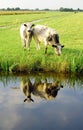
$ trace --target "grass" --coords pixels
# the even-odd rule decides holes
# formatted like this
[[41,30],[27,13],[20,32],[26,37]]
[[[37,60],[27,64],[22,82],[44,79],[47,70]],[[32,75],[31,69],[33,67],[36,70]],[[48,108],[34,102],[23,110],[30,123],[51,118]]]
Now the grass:
[[[41,13],[34,14],[36,13],[28,14],[25,13],[23,15],[22,13],[17,15],[18,14],[10,15],[0,15],[0,61],[0,70],[7,73],[7,72],[12,73],[18,73],[25,72],[25,73],[33,71],[50,71],[58,73],[68,73],[83,74],[83,28],[82,30],[83,24],[83,13],[79,13],[73,14],[75,13],[54,12],[41,12]],[[35,24],[42,24],[47,25],[57,30],[60,36],[60,39],[61,43],[65,45],[64,50],[63,48],[62,54],[61,56],[57,56],[54,52],[53,48],[49,47],[48,46],[48,51],[46,55],[44,55],[44,47],[43,43],[41,46],[41,50],[39,51],[36,50],[34,39],[33,41],[32,39],[30,51],[29,53],[26,49],[25,52],[22,48],[22,46],[19,33],[20,24],[23,22],[27,22],[28,21],[34,21]],[[40,20],[40,21],[36,23],[35,19],[36,20]]]

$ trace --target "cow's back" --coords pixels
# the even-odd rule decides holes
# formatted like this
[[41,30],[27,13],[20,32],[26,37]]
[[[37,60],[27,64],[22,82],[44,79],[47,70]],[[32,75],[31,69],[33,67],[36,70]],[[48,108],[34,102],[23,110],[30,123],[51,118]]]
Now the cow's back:
[[36,25],[33,30],[33,35],[34,39],[36,39],[41,42],[45,41],[44,40],[47,36],[47,30],[48,30],[47,26],[41,25]]

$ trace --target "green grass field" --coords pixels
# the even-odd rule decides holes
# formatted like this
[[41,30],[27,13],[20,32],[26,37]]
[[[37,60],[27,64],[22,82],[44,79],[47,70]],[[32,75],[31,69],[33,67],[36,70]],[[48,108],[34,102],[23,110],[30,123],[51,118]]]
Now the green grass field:
[[[0,68],[1,72],[19,73],[23,72],[28,73],[26,72],[37,71],[52,71],[58,73],[68,73],[83,74],[83,13],[78,12],[78,13],[75,14],[74,12],[70,13],[71,12],[38,12],[15,14],[15,13],[3,15],[1,11],[0,20]],[[63,48],[62,54],[61,56],[57,56],[54,51],[52,47],[48,46],[48,51],[46,55],[44,53],[44,46],[42,43],[40,51],[37,51],[36,48],[34,40],[32,40],[30,50],[30,52],[26,51],[23,50],[20,38],[19,30],[20,28],[20,24],[24,22],[32,22],[36,24],[43,24],[56,29],[58,31],[60,38],[60,42],[65,45],[64,50]],[[41,20],[38,22],[36,22],[36,20]]]

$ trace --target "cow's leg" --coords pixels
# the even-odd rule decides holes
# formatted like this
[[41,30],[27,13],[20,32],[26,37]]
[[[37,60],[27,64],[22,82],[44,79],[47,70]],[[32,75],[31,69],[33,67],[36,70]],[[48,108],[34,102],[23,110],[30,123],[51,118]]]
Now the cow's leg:
[[28,38],[27,36],[26,45],[26,47],[29,51],[30,49],[30,45],[32,38],[32,34],[29,34]]
[[22,46],[25,50],[26,46],[26,40],[25,39],[21,39],[22,41]]
[[47,52],[47,48],[48,44],[46,40],[44,40],[45,45],[45,49],[44,53],[46,54]]
[[26,47],[30,52],[30,42],[28,40],[26,43]]
[[36,49],[39,50],[40,50],[40,43],[37,37],[34,37],[34,38],[36,45]]
[[40,50],[40,43],[38,42],[36,46],[37,50]]
[[40,50],[40,42],[39,41],[35,39],[36,42],[36,46],[37,50]]
[[45,50],[44,52],[46,55],[47,51],[47,46],[45,46]]
[[30,38],[26,40],[26,47],[29,51],[30,49],[31,38]]

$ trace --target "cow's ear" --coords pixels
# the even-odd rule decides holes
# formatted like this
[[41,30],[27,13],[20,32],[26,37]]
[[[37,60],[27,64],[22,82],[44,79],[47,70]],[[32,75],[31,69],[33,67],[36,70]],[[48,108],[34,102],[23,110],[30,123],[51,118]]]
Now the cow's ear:
[[47,41],[52,41],[52,36],[48,36],[50,37],[47,37]]
[[28,101],[27,100],[27,99],[28,98],[24,99],[24,102]]
[[34,27],[35,25],[36,24],[32,24],[31,27]]
[[65,45],[60,46],[63,48],[64,46]]
[[24,23],[24,26],[27,27],[27,25],[28,24]]
[[53,45],[51,46],[57,48],[57,45]]

